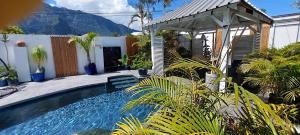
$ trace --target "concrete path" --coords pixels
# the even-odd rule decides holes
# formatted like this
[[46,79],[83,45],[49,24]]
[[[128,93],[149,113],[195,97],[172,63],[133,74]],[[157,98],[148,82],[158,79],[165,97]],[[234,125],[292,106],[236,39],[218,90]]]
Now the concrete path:
[[104,83],[107,83],[107,78],[112,76],[127,75],[133,75],[137,77],[139,77],[138,72],[133,70],[129,70],[131,71],[120,71],[112,73],[109,73],[91,76],[87,75],[71,76],[69,77],[59,78],[38,83],[39,82],[31,82],[25,83],[19,86],[18,86],[20,91],[17,92],[1,99],[0,100],[0,109],[5,107],[19,103],[38,98],[51,95],[54,94],[71,90],[75,88],[92,85]]

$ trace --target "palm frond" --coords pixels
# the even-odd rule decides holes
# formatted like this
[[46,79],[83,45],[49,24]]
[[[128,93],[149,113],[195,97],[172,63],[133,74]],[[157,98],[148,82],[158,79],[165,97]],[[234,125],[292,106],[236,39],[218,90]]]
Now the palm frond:
[[150,134],[150,133],[139,120],[140,119],[135,118],[131,115],[129,118],[124,118],[123,121],[125,122],[121,122],[117,123],[117,125],[119,128],[115,130],[112,134],[113,135],[146,135]]
[[180,78],[176,78],[176,83],[173,78],[169,78],[157,77],[155,76],[148,79],[146,79],[141,82],[135,86],[132,87],[127,90],[134,93],[132,94],[139,97],[128,102],[129,103],[123,107],[124,111],[130,110],[131,109],[136,106],[145,104],[148,105],[153,105],[157,107],[161,107],[161,106],[165,107],[174,108],[181,106],[190,105],[191,101],[187,100],[189,96],[190,98],[189,88],[185,86]]
[[[246,122],[246,120],[251,120],[256,122],[262,125],[266,124],[267,125],[269,130],[273,132],[272,133],[276,135],[279,133],[279,129],[277,129],[279,126],[283,133],[284,132],[288,133],[292,133],[292,124],[288,123],[277,115],[270,106],[265,103],[258,97],[254,94],[246,90],[240,86],[239,87],[235,86],[234,89],[236,94],[239,94],[238,98],[236,98],[236,103],[240,103],[237,106],[237,111],[238,109],[240,113],[238,113],[241,118],[245,117],[244,118]],[[244,108],[241,112],[239,107],[240,106]],[[249,115],[244,115],[244,114],[248,114]],[[261,125],[257,125],[255,126],[259,126]]]
[[166,110],[161,110],[151,117],[150,117],[146,123],[150,126],[153,127],[154,130],[159,132],[159,134],[176,134],[189,135],[198,134],[205,135],[203,134],[214,135],[223,135],[224,133],[224,126],[222,122],[222,118],[220,117],[215,117],[212,115],[205,116],[199,109],[195,108],[187,108],[189,109],[181,110],[172,110],[164,109]]

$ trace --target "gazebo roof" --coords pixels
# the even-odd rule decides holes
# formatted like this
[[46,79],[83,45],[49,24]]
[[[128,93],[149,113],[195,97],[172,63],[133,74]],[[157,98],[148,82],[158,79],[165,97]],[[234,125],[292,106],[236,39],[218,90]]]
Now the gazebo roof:
[[[236,12],[241,16],[239,20],[240,22],[251,21],[261,22],[265,23],[272,24],[273,22],[272,18],[257,8],[249,2],[244,0],[193,0],[192,2],[181,7],[174,11],[168,13],[156,20],[151,21],[150,23],[145,26],[147,27],[151,27],[156,26],[155,28],[159,27],[175,26],[173,27],[182,28],[177,26],[176,24],[184,22],[190,22],[196,20],[197,20],[197,23],[191,23],[193,24],[186,23],[184,24],[186,29],[193,27],[195,27],[195,25],[202,27],[210,27],[212,26],[206,24],[213,23],[215,24],[210,18],[212,14],[213,15],[218,19],[222,18],[223,12],[222,14],[224,8],[229,8]],[[191,26],[185,26],[187,25],[193,25]],[[236,24],[239,22],[235,22]]]

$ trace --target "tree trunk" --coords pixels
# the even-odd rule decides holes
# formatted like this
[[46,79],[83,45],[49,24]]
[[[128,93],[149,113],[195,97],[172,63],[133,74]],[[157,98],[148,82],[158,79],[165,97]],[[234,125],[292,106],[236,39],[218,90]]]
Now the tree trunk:
[[87,52],[87,56],[88,64],[91,64],[91,61],[90,54],[91,53]]
[[5,45],[6,53],[6,58],[8,66],[10,66],[9,58],[9,54],[8,49],[6,42],[3,44]]

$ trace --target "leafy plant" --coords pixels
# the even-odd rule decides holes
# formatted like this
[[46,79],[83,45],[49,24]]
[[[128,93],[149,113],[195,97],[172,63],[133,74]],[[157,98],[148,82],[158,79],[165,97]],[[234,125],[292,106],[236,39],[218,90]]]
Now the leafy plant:
[[127,55],[125,55],[127,54],[123,55],[121,59],[118,60],[122,65],[123,66],[127,67],[128,65],[128,61],[129,63],[128,59],[129,60]]
[[277,97],[284,97],[285,101],[290,102],[294,101],[300,97],[300,44],[296,43],[288,46],[282,49],[272,49],[265,53],[259,53],[257,52],[248,56],[240,67],[239,69],[242,73],[246,75],[244,83],[250,84],[254,86],[259,86],[261,93],[273,93]]
[[7,80],[13,81],[18,79],[17,71],[11,68],[10,69],[9,67],[8,76],[4,78]]
[[152,67],[151,56],[151,50],[150,39],[149,35],[139,35],[141,36],[137,36],[138,41],[133,44],[134,45],[138,46],[138,52],[137,54],[133,56],[132,65],[133,68],[137,69],[141,68],[146,69],[150,69]]
[[[139,105],[155,106],[154,112],[149,115],[144,123],[138,122],[136,118],[127,119],[126,123],[119,124],[121,129],[126,129],[131,132],[125,132],[121,133],[117,131],[115,134],[227,134],[227,123],[224,123],[225,119],[228,115],[235,115],[234,122],[237,123],[235,129],[240,134],[291,134],[293,131],[293,124],[280,117],[269,105],[263,102],[260,98],[246,90],[244,88],[233,82],[231,78],[225,78],[228,83],[228,88],[233,90],[235,94],[226,93],[222,94],[211,90],[197,78],[188,80],[177,77],[169,77],[171,78],[153,76],[128,89],[136,98],[129,102],[124,108],[125,111]],[[217,83],[224,77],[222,71],[215,67],[204,62],[198,62],[193,60],[181,59],[176,62],[166,69],[166,71],[180,69],[186,71],[186,73],[195,73],[192,70],[200,68],[206,68],[218,74],[218,78],[214,81]]]
[[9,42],[9,39],[8,34],[24,34],[23,30],[19,27],[17,26],[9,26],[5,28],[0,30],[1,35],[2,33],[2,38],[1,40],[4,44],[6,51],[6,58],[8,65],[10,65],[9,60],[9,54],[7,46],[7,42]]
[[1,34],[24,34],[24,32],[20,27],[16,26],[9,26],[1,30],[0,31]]
[[146,46],[150,45],[150,39],[149,35],[139,35],[141,36],[137,36],[137,40],[138,38],[137,42],[136,42],[132,45],[136,45],[141,48],[142,48]]
[[132,67],[135,69],[151,69],[152,65],[152,64],[151,60],[149,60],[139,57],[136,56],[133,60],[132,63]]
[[[0,66],[0,74],[2,74],[6,72],[6,68],[4,66]],[[4,77],[0,77],[0,80],[6,80],[8,78]]]
[[32,50],[31,55],[32,59],[37,65],[37,69],[36,73],[40,73],[44,72],[43,64],[46,62],[47,58],[47,53],[43,48],[42,46],[36,46],[38,47],[34,47]]
[[69,42],[70,43],[74,43],[74,45],[78,44],[79,45],[83,48],[86,53],[86,57],[87,57],[88,64],[89,64],[93,63],[91,61],[90,54],[90,50],[93,45],[93,42],[97,35],[97,34],[93,32],[90,32],[85,35],[82,36],[84,37],[79,37],[75,36],[70,39]]

